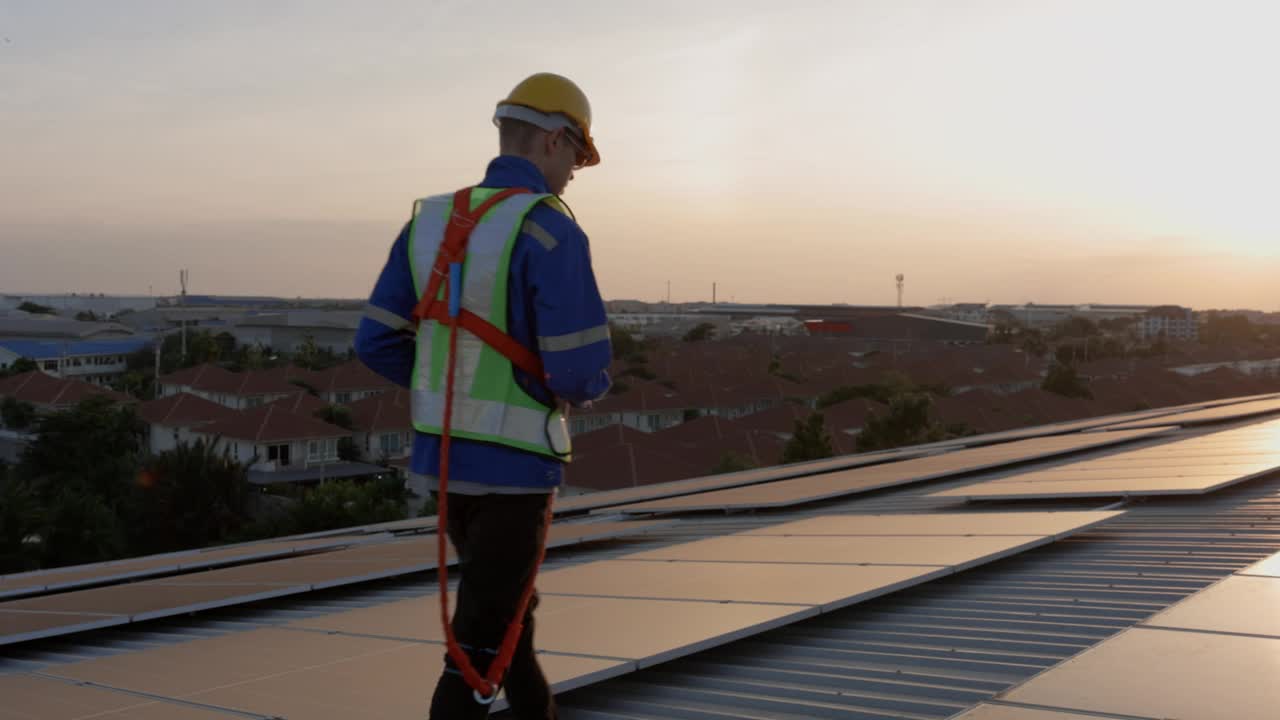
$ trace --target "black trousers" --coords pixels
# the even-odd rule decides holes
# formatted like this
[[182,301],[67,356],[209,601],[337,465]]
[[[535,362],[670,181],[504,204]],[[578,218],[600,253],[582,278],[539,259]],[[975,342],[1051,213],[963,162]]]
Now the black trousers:
[[[546,510],[550,497],[545,494],[513,495],[494,494],[475,496],[450,494],[448,498],[448,535],[459,555],[460,582],[452,624],[459,643],[467,650],[474,667],[484,676],[497,652],[534,568],[546,518]],[[527,611],[524,629],[503,683],[513,716],[519,720],[556,720],[556,705],[533,648],[535,595]],[[430,720],[468,720],[488,717],[489,707],[475,702],[472,691],[446,652],[446,668],[435,689],[430,710]]]

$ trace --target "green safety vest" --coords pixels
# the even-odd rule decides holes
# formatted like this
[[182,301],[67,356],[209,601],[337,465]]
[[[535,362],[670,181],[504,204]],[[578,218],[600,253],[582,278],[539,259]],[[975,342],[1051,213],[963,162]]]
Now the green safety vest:
[[[458,329],[451,436],[492,443],[568,461],[570,448],[567,424],[562,413],[529,395],[514,379],[512,361],[462,328]],[[507,333],[509,267],[514,245],[529,212],[539,203],[555,195],[528,193],[515,195],[499,202],[485,214],[470,235],[463,267],[462,306]],[[411,390],[412,419],[415,429],[426,434],[442,435],[450,329],[441,323],[424,320],[419,327]],[[416,202],[410,230],[409,255],[417,296],[424,294],[453,207],[453,194],[427,197]],[[501,189],[474,188],[471,194],[472,209]],[[439,302],[448,302],[442,293]]]

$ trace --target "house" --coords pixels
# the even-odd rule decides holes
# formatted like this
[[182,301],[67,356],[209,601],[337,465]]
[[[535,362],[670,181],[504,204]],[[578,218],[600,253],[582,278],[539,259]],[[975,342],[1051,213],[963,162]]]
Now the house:
[[238,416],[236,411],[193,394],[183,392],[142,403],[137,408],[138,415],[149,427],[149,441],[150,451],[155,454],[174,449],[180,444],[190,444],[203,435],[193,435],[192,431],[219,421],[234,421]]
[[42,371],[55,376],[81,379],[99,385],[105,385],[128,370],[128,356],[153,344],[150,337],[139,336],[90,340],[0,340],[0,369],[6,368],[22,358],[35,362]]
[[1198,339],[1198,324],[1191,309],[1178,306],[1167,305],[1153,308],[1141,316],[1136,328],[1140,340],[1152,340],[1161,339],[1186,341]]
[[369,397],[383,393],[394,387],[392,383],[374,372],[358,360],[352,360],[317,373],[314,377],[314,387],[321,398],[331,404],[347,405]]
[[408,391],[402,388],[396,388],[390,391],[351,403],[349,408],[355,433],[354,442],[364,458],[371,461],[384,459],[391,460],[409,457],[412,453],[414,431],[411,414],[410,397]]
[[[237,412],[230,416],[193,428],[190,432],[193,437],[203,437],[209,440],[220,437],[236,460],[249,465],[252,472],[267,473],[290,470],[313,470],[338,461],[338,440],[351,435],[350,431],[302,414],[292,412],[275,403]],[[295,479],[321,479],[323,475],[317,472]]]
[[571,434],[579,434],[596,430],[615,424],[621,424],[645,432],[653,432],[677,425],[684,420],[685,412],[691,405],[675,390],[656,382],[627,378],[622,381],[627,389],[621,393],[611,394],[593,404],[590,408],[571,411],[569,417]]
[[292,396],[299,390],[298,386],[262,371],[249,371],[241,373],[234,373],[207,363],[174,372],[159,378],[160,397],[174,395],[183,392],[190,393],[233,409],[245,409],[257,407],[281,398]]
[[273,401],[269,404],[281,407],[293,413],[309,416],[314,416],[318,412],[330,406],[318,397],[303,390],[299,390],[291,396],[287,396]]
[[11,398],[17,401],[27,403],[35,407],[38,412],[51,413],[73,408],[82,401],[91,397],[105,397],[120,403],[132,403],[137,401],[131,396],[97,386],[81,380],[55,377],[44,372],[36,370],[0,379],[0,400]]

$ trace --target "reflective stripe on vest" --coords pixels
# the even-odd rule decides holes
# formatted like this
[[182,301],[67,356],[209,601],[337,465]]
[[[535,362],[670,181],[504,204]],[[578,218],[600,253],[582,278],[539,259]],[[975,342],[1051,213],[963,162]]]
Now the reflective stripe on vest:
[[[460,331],[457,336],[457,357],[452,434],[458,437],[497,443],[532,452],[565,458],[554,450],[548,436],[548,423],[563,424],[558,414],[529,396],[514,380],[511,363],[468,332]],[[477,224],[470,235],[463,270],[462,307],[506,331],[508,264],[514,241],[528,214],[540,201],[553,196],[542,194],[519,194],[499,202]],[[447,341],[447,332],[436,322],[426,321],[419,326],[416,359],[412,380],[412,416],[416,430],[439,435],[443,422]],[[442,240],[452,206],[452,194],[427,198],[417,202],[410,243],[410,258],[418,293],[423,293]],[[482,189],[473,192],[473,204],[483,200]]]

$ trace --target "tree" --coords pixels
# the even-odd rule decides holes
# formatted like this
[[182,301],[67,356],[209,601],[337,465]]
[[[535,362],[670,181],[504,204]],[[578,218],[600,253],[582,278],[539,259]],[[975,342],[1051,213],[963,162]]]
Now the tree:
[[330,424],[349,430],[353,430],[354,428],[352,417],[349,409],[341,405],[331,404],[315,411],[314,416],[319,419]]
[[1087,386],[1079,377],[1074,366],[1059,362],[1052,365],[1042,385],[1044,390],[1070,398],[1093,398],[1092,393]]
[[402,519],[406,516],[403,500],[403,485],[397,479],[398,493],[389,487],[390,483],[378,482],[357,483],[343,480],[326,482],[304,494],[294,513],[294,532],[305,533]]
[[0,378],[38,370],[39,366],[36,362],[28,358],[20,357],[6,367],[0,369]]
[[1042,357],[1048,353],[1049,347],[1043,335],[1039,330],[1031,329],[1027,329],[1020,334],[1019,347],[1024,353],[1038,358]]
[[824,416],[820,413],[813,413],[803,420],[796,420],[792,436],[784,447],[782,462],[787,463],[831,457],[833,453],[831,438],[825,427]]
[[19,401],[11,397],[6,397],[0,404],[0,422],[5,427],[15,430],[25,430],[33,426],[38,417],[35,407],[29,403]]
[[922,393],[910,393],[897,396],[889,404],[888,413],[883,417],[873,413],[857,437],[856,445],[858,452],[887,449],[930,442],[943,439],[947,431],[929,418],[933,400],[929,395]]
[[686,333],[683,337],[684,342],[697,342],[707,340],[713,337],[714,333],[716,332],[716,328],[714,324],[704,322],[697,325]]
[[28,483],[9,478],[10,470],[6,465],[0,465],[0,574],[21,572],[40,568],[41,538],[39,534],[44,523],[44,510]]
[[642,343],[636,339],[634,333],[611,323],[609,327],[613,357],[616,359],[630,356],[639,352],[643,349]]
[[44,502],[45,512],[44,521],[36,535],[38,541],[33,543],[39,550],[42,568],[104,561],[118,558],[125,554],[127,543],[124,527],[112,503],[98,494],[79,492],[67,486],[56,490]]
[[27,301],[19,305],[17,309],[21,311],[33,314],[38,314],[57,315],[57,312],[51,307]]
[[1052,339],[1073,338],[1086,338],[1095,336],[1099,334],[1098,327],[1088,318],[1077,316],[1071,316],[1054,326],[1050,335]]
[[247,517],[247,503],[251,492],[246,466],[236,461],[219,441],[198,440],[194,444],[183,443],[148,460],[140,474],[131,499],[130,528],[134,547],[151,553],[207,546],[221,541],[241,528]]
[[1215,314],[1210,316],[1201,329],[1199,336],[1202,343],[1213,345],[1235,345],[1251,343],[1257,339],[1258,329],[1254,327],[1247,316],[1238,314],[1234,315]]
[[25,450],[19,468],[20,474],[50,488],[64,488],[77,492],[96,495],[106,500],[112,506],[126,495],[135,480],[145,427],[129,407],[117,407],[110,398],[95,396],[85,400],[73,409],[43,417],[37,425],[38,436]]
[[749,457],[731,451],[727,451],[722,455],[720,459],[710,472],[713,474],[719,474],[749,470],[757,467],[756,463]]

